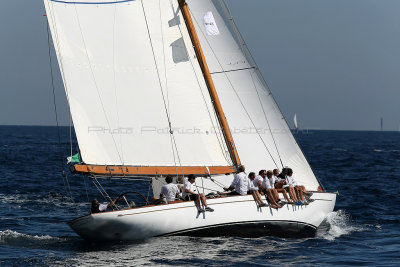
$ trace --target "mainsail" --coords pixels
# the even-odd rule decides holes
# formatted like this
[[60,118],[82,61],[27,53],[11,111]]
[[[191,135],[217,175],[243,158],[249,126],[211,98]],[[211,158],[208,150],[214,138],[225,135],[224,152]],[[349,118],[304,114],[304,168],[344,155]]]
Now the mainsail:
[[80,149],[82,159],[86,164],[99,165],[105,170],[110,166],[142,166],[149,170],[151,166],[158,167],[152,170],[172,170],[167,167],[229,167],[216,172],[233,172],[232,163],[208,90],[177,1],[143,0],[122,0],[118,1],[92,0],[66,1],[52,0],[44,0],[48,18]]
[[315,176],[291,132],[284,118],[270,92],[236,27],[223,0],[187,0],[202,46],[226,116],[242,163],[246,166],[247,170],[256,171],[263,169],[281,168],[287,166],[293,168],[297,181],[311,190],[317,190],[319,184]]

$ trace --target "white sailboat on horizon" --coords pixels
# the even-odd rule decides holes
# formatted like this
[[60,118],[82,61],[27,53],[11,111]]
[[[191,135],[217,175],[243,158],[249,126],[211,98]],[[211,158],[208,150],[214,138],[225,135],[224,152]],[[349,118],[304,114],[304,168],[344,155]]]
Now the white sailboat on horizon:
[[228,187],[239,164],[244,164],[249,172],[290,166],[294,171],[298,182],[314,193],[312,197],[315,201],[306,206],[286,205],[279,210],[258,207],[250,195],[208,199],[208,204],[216,210],[212,213],[198,213],[193,202],[179,201],[166,205],[147,205],[142,207],[121,209],[83,216],[69,222],[72,229],[87,240],[136,240],[154,236],[175,235],[213,236],[222,235],[260,236],[272,234],[282,236],[312,236],[327,214],[334,209],[336,194],[322,191],[322,187],[300,149],[236,26],[224,1],[220,0],[84,0],[70,1],[44,0],[48,19],[79,146],[82,163],[73,166],[73,171],[90,177],[97,182],[101,179],[146,178],[153,182],[153,196],[158,196],[165,175],[172,175],[182,182],[190,173],[199,176],[203,193],[221,191],[221,184]]

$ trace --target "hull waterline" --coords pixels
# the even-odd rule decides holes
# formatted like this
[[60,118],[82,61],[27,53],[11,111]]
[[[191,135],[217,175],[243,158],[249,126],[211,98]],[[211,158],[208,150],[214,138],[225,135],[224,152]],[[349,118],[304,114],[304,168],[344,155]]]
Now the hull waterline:
[[216,210],[214,212],[198,213],[193,202],[180,202],[166,205],[150,206],[139,208],[107,212],[83,216],[69,222],[70,227],[84,239],[92,241],[103,241],[140,240],[152,237],[161,236],[180,235],[210,237],[219,236],[230,236],[257,237],[270,235],[284,237],[307,237],[315,235],[316,230],[328,213],[333,211],[336,199],[336,194],[330,193],[315,193],[311,198],[315,200],[308,205],[295,206],[286,204],[282,209],[273,209],[269,207],[258,208],[251,195],[208,199],[208,205]]

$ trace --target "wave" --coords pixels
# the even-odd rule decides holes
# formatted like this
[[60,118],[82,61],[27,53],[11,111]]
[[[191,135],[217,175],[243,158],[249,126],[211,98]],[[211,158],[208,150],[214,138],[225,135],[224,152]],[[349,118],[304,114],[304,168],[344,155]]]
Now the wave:
[[0,244],[5,244],[5,245],[21,247],[37,248],[41,248],[44,246],[65,241],[68,238],[55,237],[47,235],[40,236],[36,235],[32,235],[21,233],[11,230],[7,230],[3,231],[0,231]]
[[344,210],[340,210],[329,213],[326,219],[317,232],[317,237],[332,241],[341,236],[350,234],[354,232],[357,232],[365,230],[365,228],[361,226],[357,226],[353,225],[350,219],[350,215],[345,212]]
[[33,203],[43,205],[50,204],[53,206],[61,207],[70,206],[86,206],[88,202],[80,203],[75,203],[71,202],[70,198],[61,194],[50,192],[46,194],[0,194],[0,203],[4,204],[8,204],[15,205],[27,203]]

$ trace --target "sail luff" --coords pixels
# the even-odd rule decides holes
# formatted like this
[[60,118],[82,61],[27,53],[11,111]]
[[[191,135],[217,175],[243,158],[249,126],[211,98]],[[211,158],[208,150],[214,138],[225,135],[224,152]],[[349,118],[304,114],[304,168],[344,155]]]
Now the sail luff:
[[198,37],[187,4],[185,0],[178,0],[183,15],[190,35],[197,55],[199,63],[201,67],[212,98],[215,109],[218,115],[230,154],[234,164],[237,166],[241,164],[239,156],[237,151],[235,147],[234,141],[227,121],[225,116],[212,78],[209,69]]

